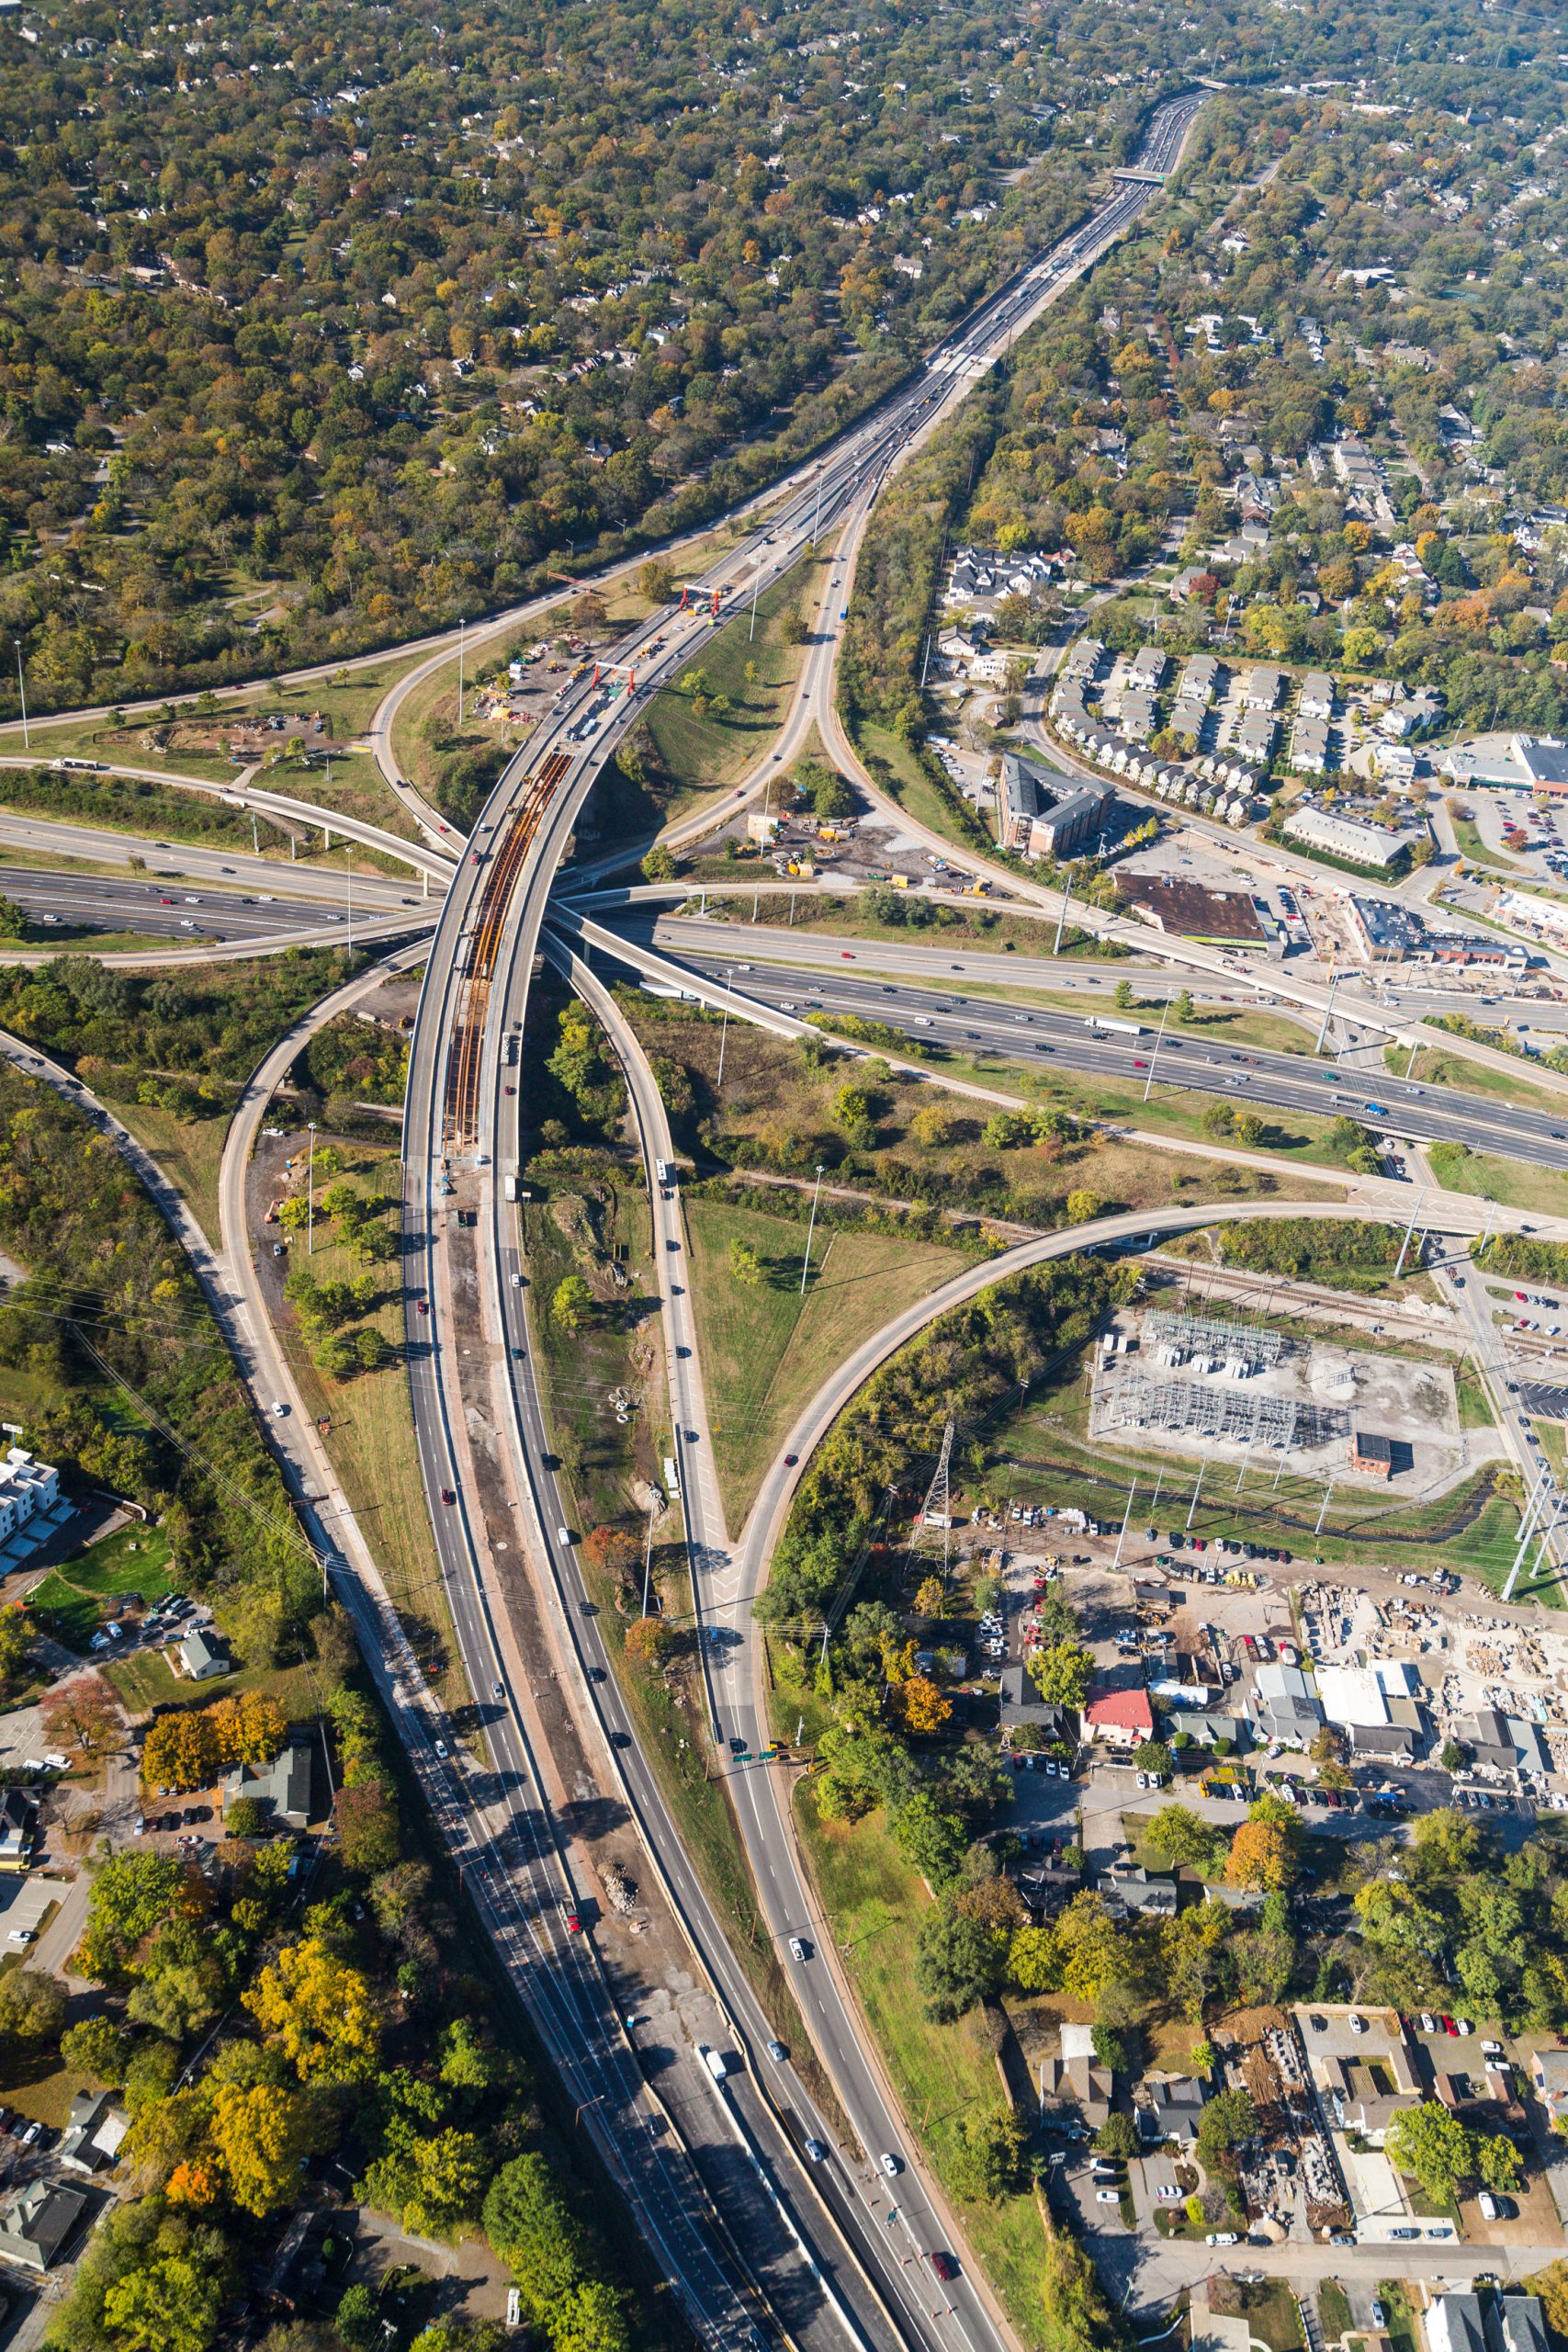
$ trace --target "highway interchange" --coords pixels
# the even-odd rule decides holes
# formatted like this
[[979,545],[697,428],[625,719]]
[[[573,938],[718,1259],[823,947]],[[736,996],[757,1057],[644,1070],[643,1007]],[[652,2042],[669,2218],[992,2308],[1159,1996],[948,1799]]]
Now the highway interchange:
[[[252,1387],[286,1463],[325,1576],[349,1608],[425,1792],[510,1974],[701,2342],[728,2352],[784,2337],[807,2346],[908,2345],[987,2352],[1014,2340],[980,2278],[939,2283],[926,2258],[957,2234],[884,2079],[793,1845],[783,1776],[736,1764],[728,1781],[769,1931],[807,1937],[809,1959],[791,1970],[797,2004],[857,2143],[810,2163],[804,2143],[836,2138],[794,2067],[765,2055],[771,2029],[713,1911],[619,1698],[581,1568],[538,1393],[515,1218],[502,1179],[518,1167],[518,1100],[510,1079],[538,948],[551,890],[587,794],[643,700],[699,651],[715,617],[784,576],[809,545],[840,541],[821,594],[824,617],[843,592],[863,519],[886,474],[1058,288],[1089,265],[1152,198],[1154,184],[1129,180],[1082,228],[976,314],[904,390],[790,483],[711,569],[683,611],[663,610],[612,648],[606,670],[636,671],[635,692],[614,680],[572,683],[491,795],[461,864],[444,823],[397,778],[445,898],[419,913],[436,932],[398,960],[428,960],[412,1050],[405,1126],[406,1339],[417,1442],[445,1590],[466,1676],[483,1721],[483,1756],[455,1754],[271,1330],[256,1281],[243,1173],[266,1103],[319,1012],[275,1049],[254,1077],[224,1151],[222,1258],[175,1219]],[[802,1459],[867,1372],[947,1299],[924,1301],[837,1372],[793,1432],[739,1539],[727,1529],[714,1476],[677,1187],[659,1176],[671,1147],[657,1088],[625,1023],[591,974],[571,968],[621,1055],[647,1159],[672,1412],[684,1456],[682,1512],[718,1738],[757,1753],[769,1736],[750,1614]],[[569,1676],[581,1756],[604,1785],[620,1789],[732,2030],[741,2071],[705,2097],[744,2155],[731,2213],[714,2203],[711,2149],[693,2146],[650,2084],[592,1932],[592,1895],[563,1810],[562,1771],[536,1684],[547,1653]],[[760,1008],[814,999],[964,1048],[1125,1078],[1153,1042],[1094,1033],[1074,1015],[953,998],[920,969],[895,980],[750,971],[744,982]],[[168,910],[157,884],[10,871],[0,882],[24,902],[79,922],[89,906],[125,929],[224,921],[230,936],[339,928],[314,886],[286,905],[246,907],[246,890]],[[1367,1114],[1364,1081],[1278,1054],[1246,1056],[1166,1036],[1158,1078],[1273,1108]],[[1568,1166],[1547,1121],[1380,1077],[1371,1097],[1397,1110],[1401,1132],[1459,1133],[1477,1145]],[[476,950],[491,866],[551,754],[559,766],[501,912],[494,964],[476,989]],[[1193,93],[1156,109],[1139,165],[1156,174],[1170,167],[1201,99]],[[830,695],[836,631],[814,653],[785,753]],[[1098,1235],[1048,1238],[949,1286],[954,1294]],[[473,1117],[449,1081],[464,1026],[480,1039]],[[365,905],[383,928],[412,926],[385,885]],[[543,1574],[522,1617],[514,1568],[523,1554]],[[896,974],[897,951],[865,943],[839,948]],[[1146,1235],[1148,1218],[1107,1222],[1106,1238]],[[384,773],[391,757],[388,698],[375,737]],[[1476,1230],[1483,1210],[1448,1202],[1460,1230]],[[451,657],[449,639],[395,693]],[[1161,1227],[1213,1216],[1192,1207],[1163,1215]],[[885,2150],[903,2166],[891,2184],[876,2168]],[[1291,1214],[1280,1201],[1244,1214]]]

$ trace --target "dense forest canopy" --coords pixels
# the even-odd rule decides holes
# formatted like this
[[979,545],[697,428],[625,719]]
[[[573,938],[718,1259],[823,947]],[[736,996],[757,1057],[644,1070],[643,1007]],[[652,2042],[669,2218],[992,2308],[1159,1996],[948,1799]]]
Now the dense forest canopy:
[[[1096,168],[1125,158],[1150,102],[1199,72],[1248,80],[1277,71],[1282,18],[1250,7],[1195,6],[1179,28],[1149,4],[835,9],[822,4],[437,9],[416,0],[346,11],[290,0],[262,13],[228,6],[190,23],[90,4],[5,27],[0,79],[0,634],[21,639],[37,707],[204,682],[377,644],[516,595],[571,551],[604,553],[702,516],[870,401],[950,322],[1087,199]],[[1451,82],[1469,10],[1391,8],[1373,28],[1320,6],[1289,20],[1295,71],[1345,78],[1397,54],[1411,84]],[[1551,90],[1550,51],[1522,20],[1475,81]]]

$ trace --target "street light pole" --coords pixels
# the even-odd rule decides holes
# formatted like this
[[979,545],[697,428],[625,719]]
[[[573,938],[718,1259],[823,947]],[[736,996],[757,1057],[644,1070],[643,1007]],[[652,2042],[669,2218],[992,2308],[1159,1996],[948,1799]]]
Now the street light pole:
[[804,1299],[809,1270],[814,1227],[819,1193],[821,1177],[824,1171],[824,1164],[818,1164],[816,1170],[816,1176],[808,1229],[808,1234],[800,1287],[800,1295]]
[[1149,1098],[1157,1062],[1157,1056],[1170,1008],[1170,1001],[1168,995],[1162,1013],[1155,1046],[1152,1051],[1143,1100],[1145,1104]]
[[345,846],[347,888],[346,915],[347,927],[346,943],[348,950],[352,952],[353,942],[352,935],[353,912],[352,893],[352,846]]
[[[716,1087],[721,1091],[723,1082],[728,1006],[727,1001],[722,1008],[720,1053],[718,1058]],[[733,967],[726,967],[727,989],[732,992]]]
[[1323,1020],[1314,1045],[1314,1053],[1322,1053],[1333,1010],[1335,993],[1339,977],[1338,971],[1331,973],[1328,993],[1324,1011]]
[[460,730],[463,724],[464,696],[464,673],[466,641],[466,616],[459,616],[459,685],[457,713],[457,724]]
[[312,1121],[308,1123],[310,1139],[308,1159],[308,1254],[313,1254],[313,1159],[316,1123]]
[[25,749],[30,749],[30,743],[25,690],[21,645],[19,639],[14,641],[17,662],[21,715]]

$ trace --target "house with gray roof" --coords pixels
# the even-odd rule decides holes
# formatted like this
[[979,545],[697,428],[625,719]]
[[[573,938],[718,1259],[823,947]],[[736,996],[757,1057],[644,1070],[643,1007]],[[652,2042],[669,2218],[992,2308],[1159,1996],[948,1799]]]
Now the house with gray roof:
[[311,1743],[303,1737],[290,1737],[271,1765],[241,1764],[225,1775],[220,1787],[224,1814],[241,1799],[258,1802],[273,1822],[303,1830],[312,1816],[313,1781]]

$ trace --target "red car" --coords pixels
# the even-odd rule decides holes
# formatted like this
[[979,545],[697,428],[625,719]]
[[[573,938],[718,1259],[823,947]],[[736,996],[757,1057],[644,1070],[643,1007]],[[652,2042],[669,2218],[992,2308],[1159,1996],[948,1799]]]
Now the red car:
[[854,955],[850,951],[840,951],[840,960],[856,960]]
[[454,1490],[445,1487],[441,1490],[443,1503],[449,1506],[455,1505],[457,1498]]
[[579,1915],[573,1911],[564,1915],[564,1925],[568,1934],[578,1934],[581,1932],[581,1923]]
[[939,2250],[929,2252],[927,2258],[935,2275],[945,2281],[957,2277],[957,2267],[953,2257],[946,2252]]
[[797,1453],[786,1453],[784,1458],[785,1466],[796,1466],[799,1458]]
[[1135,1069],[1146,1069],[1149,1066],[1145,1060],[1134,1058],[1134,1066]]
[[427,1302],[421,1300],[416,1303],[416,1312],[423,1317],[428,1317],[430,1310]]
[[1445,2034],[1458,2039],[1458,2027],[1454,2019],[1447,2015],[1441,2015],[1439,2021]]

